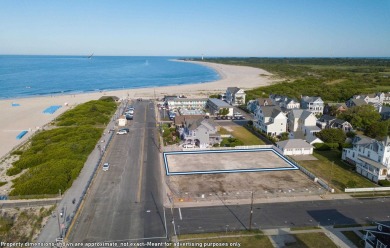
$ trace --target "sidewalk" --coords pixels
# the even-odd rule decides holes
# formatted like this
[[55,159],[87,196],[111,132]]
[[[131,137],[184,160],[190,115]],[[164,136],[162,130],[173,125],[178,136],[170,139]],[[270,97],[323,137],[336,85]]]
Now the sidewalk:
[[[108,146],[115,132],[109,132],[110,129],[115,127],[115,119],[112,119],[105,129],[103,135],[99,140],[99,142],[96,147],[89,156],[77,179],[73,183],[71,187],[66,191],[58,205],[52,218],[50,218],[41,232],[36,242],[40,243],[49,242],[55,242],[57,238],[64,238],[67,230],[68,230],[74,217],[77,212],[79,206],[82,204],[83,198],[87,191],[88,186],[97,170],[101,160],[104,161],[104,153]],[[116,111],[114,116],[120,116],[118,115],[123,109],[123,102]]]

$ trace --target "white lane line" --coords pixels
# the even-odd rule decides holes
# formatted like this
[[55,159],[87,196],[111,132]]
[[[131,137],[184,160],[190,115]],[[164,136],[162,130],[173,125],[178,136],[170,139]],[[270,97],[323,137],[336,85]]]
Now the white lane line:
[[182,217],[181,208],[178,208],[179,212],[180,220],[182,220]]

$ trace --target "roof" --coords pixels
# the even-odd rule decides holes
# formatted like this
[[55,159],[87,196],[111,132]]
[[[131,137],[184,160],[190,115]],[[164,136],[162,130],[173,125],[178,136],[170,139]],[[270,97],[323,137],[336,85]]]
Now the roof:
[[294,119],[297,118],[299,119],[301,116],[303,112],[303,109],[292,109],[294,110],[290,110],[292,111],[290,112],[294,118]]
[[169,101],[174,101],[179,102],[186,101],[184,102],[191,101],[206,101],[209,99],[205,98],[170,98],[166,100]]
[[279,106],[261,106],[260,109],[261,109],[264,116],[266,117],[270,117],[275,118],[278,114],[282,112]]
[[273,103],[272,99],[268,98],[257,98],[256,100],[258,103],[258,105],[263,106],[265,106],[264,103],[267,102],[267,105],[273,105]]
[[368,103],[366,102],[362,99],[353,99],[351,100],[354,105],[357,106],[365,105]]
[[341,125],[343,125],[345,123],[351,124],[350,123],[344,120],[339,119],[335,119],[334,122],[335,123]]
[[174,117],[174,124],[177,125],[183,125],[185,120],[186,120],[189,121],[187,120],[195,119],[195,120],[203,117],[203,115],[179,115]]
[[303,120],[307,118],[311,115],[313,115],[313,113],[309,111],[305,110],[304,110],[301,115],[300,119],[304,119]]
[[381,114],[390,112],[390,107],[388,106],[382,106],[380,113],[381,113]]
[[337,118],[329,115],[322,115],[319,120],[323,122],[331,121],[336,119]]
[[370,144],[374,141],[373,139],[363,135],[357,135],[353,138],[353,142],[352,142],[355,146],[355,144],[358,145]]
[[320,131],[321,129],[319,127],[315,126],[305,126],[304,128],[310,131]]
[[307,137],[306,135],[306,140],[309,144],[316,143],[323,143],[323,141],[319,138],[313,135],[308,135]]
[[322,101],[322,102],[324,101],[320,98],[322,97],[313,96],[315,97],[303,96],[302,99],[303,101],[308,102]]
[[308,143],[304,140],[300,139],[290,139],[288,140],[277,142],[276,143],[278,146],[284,149],[297,148],[313,148],[313,146]]
[[383,165],[382,164],[367,158],[360,156],[358,156],[358,159],[375,167],[379,169],[387,169],[387,167]]
[[215,104],[217,107],[222,108],[231,108],[232,106],[225,102],[219,99],[215,98],[210,98],[207,100]]
[[232,94],[238,93],[237,92],[241,89],[237,87],[228,87],[227,90],[229,92]]

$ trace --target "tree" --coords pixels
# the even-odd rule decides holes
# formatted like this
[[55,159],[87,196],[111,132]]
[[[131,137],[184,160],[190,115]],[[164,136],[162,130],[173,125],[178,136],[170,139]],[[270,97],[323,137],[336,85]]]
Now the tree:
[[280,141],[288,140],[289,138],[289,133],[288,132],[284,132],[280,134]]
[[229,109],[227,108],[223,108],[219,110],[219,115],[223,115],[224,116],[228,114],[229,113]]
[[381,121],[377,122],[374,122],[366,128],[365,133],[368,136],[372,138],[379,139],[381,139],[387,136],[388,135],[389,125],[389,121]]
[[333,128],[329,128],[331,129],[324,129],[317,133],[317,137],[318,137],[326,143],[344,143],[346,138],[346,134],[342,131],[344,130]]
[[373,106],[369,105],[363,105],[361,106],[356,106],[349,109],[345,112],[341,114],[340,113],[340,118],[345,120],[349,122],[356,128],[360,128],[364,129],[368,128],[371,124],[379,121],[381,117],[380,115]]

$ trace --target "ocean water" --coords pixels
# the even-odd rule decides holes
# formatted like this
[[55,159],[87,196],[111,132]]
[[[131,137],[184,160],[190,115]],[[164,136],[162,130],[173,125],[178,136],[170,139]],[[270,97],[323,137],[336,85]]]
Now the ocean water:
[[95,56],[89,59],[87,57],[75,56],[7,56],[0,56],[0,99],[27,97],[58,94],[69,94],[108,90],[166,86],[209,82],[220,79],[219,73],[210,68],[196,64],[173,61],[175,57],[129,57]]

